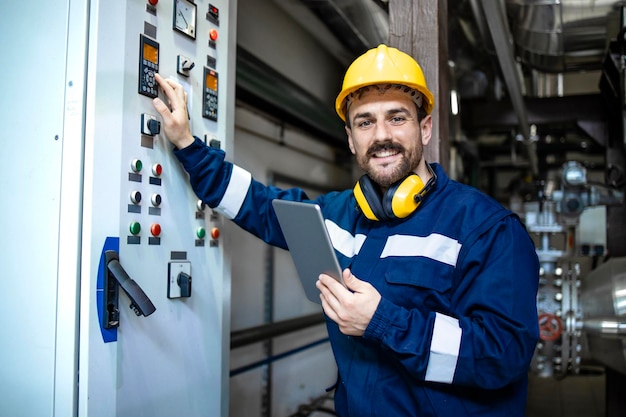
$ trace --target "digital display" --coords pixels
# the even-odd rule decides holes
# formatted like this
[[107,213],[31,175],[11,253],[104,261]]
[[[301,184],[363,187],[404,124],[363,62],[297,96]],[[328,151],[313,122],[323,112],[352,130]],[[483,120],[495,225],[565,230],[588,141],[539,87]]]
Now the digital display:
[[156,65],[158,62],[158,49],[152,45],[151,45],[146,42],[144,42],[143,47],[143,57],[144,59],[149,61]]
[[209,71],[206,73],[206,77],[205,84],[206,88],[210,89],[214,91],[217,91],[218,84],[218,80],[216,75],[213,71]]

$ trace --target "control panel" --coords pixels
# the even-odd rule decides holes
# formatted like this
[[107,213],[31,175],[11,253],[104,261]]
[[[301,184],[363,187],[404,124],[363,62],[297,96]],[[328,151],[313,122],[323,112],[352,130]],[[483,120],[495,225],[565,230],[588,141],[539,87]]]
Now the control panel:
[[210,120],[217,121],[218,107],[218,75],[216,71],[205,67],[204,70],[204,75],[203,102],[202,100],[203,105],[202,116]]
[[140,53],[139,66],[139,82],[138,93],[154,98],[158,96],[157,84],[154,76],[159,70],[159,44],[155,41],[140,33],[140,44],[139,49]]
[[156,96],[169,103],[155,80],[155,73],[180,83],[187,93],[191,132],[212,147],[231,148],[234,125],[234,29],[236,2],[224,0],[131,0],[125,2],[100,2],[92,13],[97,21],[92,23],[95,56],[90,59],[90,100],[93,104],[87,129],[93,136],[86,144],[88,178],[85,204],[91,216],[86,223],[84,240],[90,245],[91,302],[87,349],[81,349],[81,369],[89,369],[85,379],[81,370],[80,414],[87,416],[141,415],[160,416],[228,416],[229,298],[230,278],[220,231],[225,220],[199,200],[189,185],[187,175],[173,153],[173,147],[165,136],[160,116],[152,104]]

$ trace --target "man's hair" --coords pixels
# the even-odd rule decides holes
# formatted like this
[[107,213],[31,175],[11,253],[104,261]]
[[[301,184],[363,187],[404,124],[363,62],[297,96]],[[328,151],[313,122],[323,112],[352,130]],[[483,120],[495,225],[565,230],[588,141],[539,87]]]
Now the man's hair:
[[423,97],[419,91],[403,85],[397,84],[379,84],[377,85],[373,85],[361,87],[350,94],[346,97],[343,103],[343,109],[346,116],[345,124],[351,130],[351,122],[349,116],[349,106],[355,98],[358,99],[366,92],[370,91],[372,89],[376,89],[382,93],[383,93],[392,89],[403,92],[410,96],[416,107],[418,119],[420,123],[428,114],[422,105]]

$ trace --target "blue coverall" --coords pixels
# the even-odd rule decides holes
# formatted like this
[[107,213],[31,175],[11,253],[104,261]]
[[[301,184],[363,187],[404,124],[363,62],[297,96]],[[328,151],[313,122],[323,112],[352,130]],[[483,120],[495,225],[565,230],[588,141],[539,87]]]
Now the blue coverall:
[[[356,277],[370,283],[380,292],[382,299],[363,337],[353,337],[342,334],[335,323],[327,318],[327,328],[339,373],[335,396],[336,411],[341,417],[461,416],[524,416],[528,369],[538,337],[537,296],[539,265],[534,244],[517,216],[478,190],[450,179],[439,164],[431,164],[438,179],[418,209],[405,219],[380,222],[368,220],[359,210],[352,190],[328,193],[314,200],[321,208],[342,268],[349,268]],[[243,228],[270,244],[287,248],[271,204],[274,198],[309,201],[301,189],[283,190],[256,182],[247,171],[226,161],[224,152],[207,146],[196,137],[195,144],[174,152],[190,176],[190,182],[198,197]]]

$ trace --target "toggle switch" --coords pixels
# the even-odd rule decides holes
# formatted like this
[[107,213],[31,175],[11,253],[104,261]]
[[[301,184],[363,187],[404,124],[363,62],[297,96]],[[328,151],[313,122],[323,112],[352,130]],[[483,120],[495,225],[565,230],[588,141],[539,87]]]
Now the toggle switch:
[[158,120],[152,119],[148,121],[148,129],[152,136],[160,133],[160,123]]
[[181,55],[178,55],[177,60],[177,72],[182,75],[187,77],[190,76],[189,71],[195,67],[195,63],[189,58],[185,56]]
[[181,271],[177,277],[177,283],[180,288],[180,296],[183,297],[190,297],[191,295],[191,290],[192,280],[191,276]]
[[168,274],[167,297],[171,299],[173,298],[190,297],[191,293],[191,265],[189,261],[170,261],[168,265]]
[[152,136],[156,135],[160,133],[160,121],[154,115],[146,114],[145,113],[141,115],[141,133],[145,135]]

